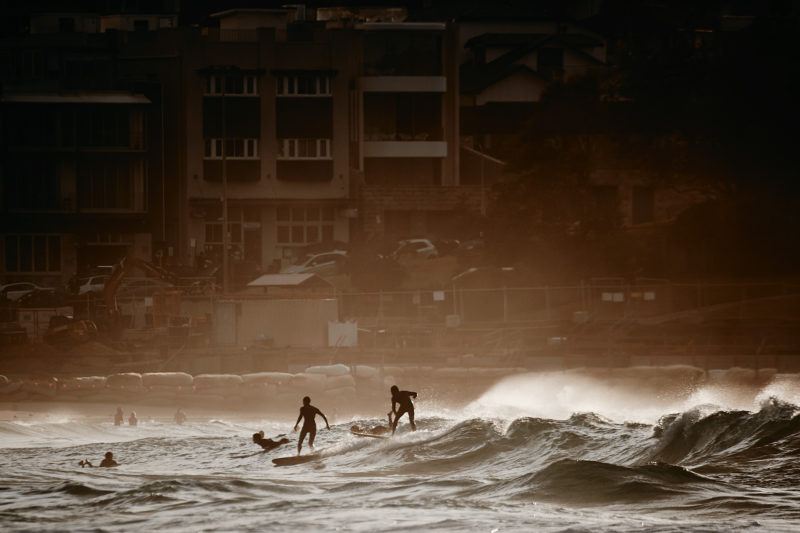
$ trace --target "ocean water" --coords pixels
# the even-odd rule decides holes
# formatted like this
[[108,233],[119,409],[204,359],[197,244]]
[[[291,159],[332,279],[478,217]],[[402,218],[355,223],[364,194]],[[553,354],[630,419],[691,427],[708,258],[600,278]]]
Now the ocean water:
[[[532,374],[505,379],[469,403],[455,408],[422,390],[417,405],[418,430],[412,433],[403,419],[394,439],[359,438],[348,431],[351,425],[369,426],[382,421],[363,413],[337,419],[329,432],[319,419],[316,447],[319,458],[304,464],[275,468],[270,459],[296,454],[295,433],[291,443],[265,453],[250,440],[258,429],[273,437],[291,430],[296,415],[241,418],[231,415],[204,418],[188,408],[189,421],[180,427],[168,420],[143,419],[138,427],[114,427],[109,417],[57,415],[0,423],[0,530],[7,531],[423,531],[797,531],[800,527],[800,390],[796,376],[787,376],[757,388],[703,386],[680,394],[653,395],[598,378],[581,380],[557,374]],[[77,462],[86,458],[97,464],[109,449],[120,463],[118,468],[81,468]],[[386,412],[388,404],[364,407],[364,411]]]

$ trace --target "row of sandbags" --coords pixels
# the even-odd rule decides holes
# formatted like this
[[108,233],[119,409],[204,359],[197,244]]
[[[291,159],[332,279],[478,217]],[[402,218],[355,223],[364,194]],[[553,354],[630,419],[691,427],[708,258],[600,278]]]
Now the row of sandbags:
[[68,399],[78,399],[111,393],[116,396],[147,394],[152,397],[159,395],[166,397],[207,395],[223,397],[238,396],[245,398],[266,398],[284,394],[295,396],[299,394],[325,393],[330,395],[353,396],[357,390],[383,392],[398,381],[402,388],[407,383],[422,380],[456,380],[476,377],[495,378],[524,371],[526,369],[447,368],[386,366],[382,368],[365,365],[349,366],[342,364],[309,367],[300,373],[265,372],[242,374],[202,374],[194,376],[184,372],[118,373],[107,376],[89,376],[83,377],[10,380],[0,374],[0,397],[14,393],[27,393],[34,396],[47,396]]

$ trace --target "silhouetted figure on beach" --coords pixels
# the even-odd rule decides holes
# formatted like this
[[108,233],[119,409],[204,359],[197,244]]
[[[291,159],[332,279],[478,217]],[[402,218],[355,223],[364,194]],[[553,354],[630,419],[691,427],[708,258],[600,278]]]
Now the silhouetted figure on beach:
[[327,418],[319,409],[310,404],[310,397],[307,396],[303,398],[303,405],[300,409],[300,413],[293,430],[297,432],[297,427],[301,419],[304,419],[297,446],[299,456],[301,451],[303,441],[307,433],[309,436],[309,446],[313,451],[313,445],[316,433],[316,427],[315,418],[318,413],[325,421],[327,430],[331,430]]
[[178,409],[174,416],[174,421],[176,424],[181,425],[185,422],[187,418],[185,414],[182,409],[183,408],[178,408]]
[[252,437],[253,438],[253,442],[259,445],[266,451],[274,449],[283,444],[290,442],[289,438],[281,438],[278,440],[274,440],[270,438],[264,438],[264,434],[263,430],[256,433],[254,433]]
[[124,414],[121,407],[118,407],[115,414],[114,421],[114,425],[118,426],[122,425],[124,418]]
[[132,411],[129,418],[128,422],[130,426],[137,426],[138,422],[135,411]]
[[[113,458],[113,453],[109,451],[105,453],[104,459],[100,462],[99,467],[115,467],[119,465]],[[78,463],[81,467],[95,467],[92,463],[87,460],[83,460]]]
[[[412,431],[416,431],[416,427],[414,417],[414,406],[411,400],[412,397],[416,399],[418,393],[410,391],[400,391],[396,385],[393,385],[390,390],[392,395],[391,397],[392,407],[391,414],[394,414],[394,420],[392,424],[392,435],[394,435],[399,419],[407,412]],[[396,405],[400,407],[396,411]]]

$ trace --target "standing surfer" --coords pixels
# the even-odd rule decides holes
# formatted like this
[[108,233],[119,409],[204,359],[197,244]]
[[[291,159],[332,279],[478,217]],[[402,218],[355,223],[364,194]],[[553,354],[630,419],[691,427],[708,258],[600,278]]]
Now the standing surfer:
[[309,447],[313,449],[313,445],[316,433],[316,427],[315,418],[318,413],[325,421],[327,430],[331,430],[327,418],[319,409],[310,404],[310,397],[307,396],[303,398],[303,405],[300,409],[300,413],[294,428],[295,432],[302,418],[304,421],[300,434],[297,447],[298,449],[298,455],[300,455],[302,444],[307,433],[309,436]]
[[116,426],[120,426],[123,422],[124,416],[123,411],[121,407],[118,407],[116,411],[114,419],[114,423]]
[[[410,397],[417,398],[417,393],[410,391],[400,391],[396,385],[393,385],[390,390],[392,395],[391,400],[392,404],[391,413],[395,415],[392,424],[392,436],[395,433],[398,421],[403,414],[408,413],[408,415],[412,431],[416,431],[416,427],[414,417],[414,406]],[[399,409],[396,410],[396,405],[399,405]]]

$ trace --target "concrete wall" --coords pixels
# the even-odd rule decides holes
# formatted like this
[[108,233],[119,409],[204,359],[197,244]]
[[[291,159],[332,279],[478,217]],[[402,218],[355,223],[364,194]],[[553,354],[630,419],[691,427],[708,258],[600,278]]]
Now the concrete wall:
[[[338,303],[336,299],[296,300],[258,299],[260,300],[242,300],[235,302],[219,301],[217,306],[236,305],[236,317],[235,324],[236,332],[235,343],[242,346],[267,342],[277,347],[327,347],[328,339],[328,321],[338,321]],[[216,338],[231,338],[225,331]]]

